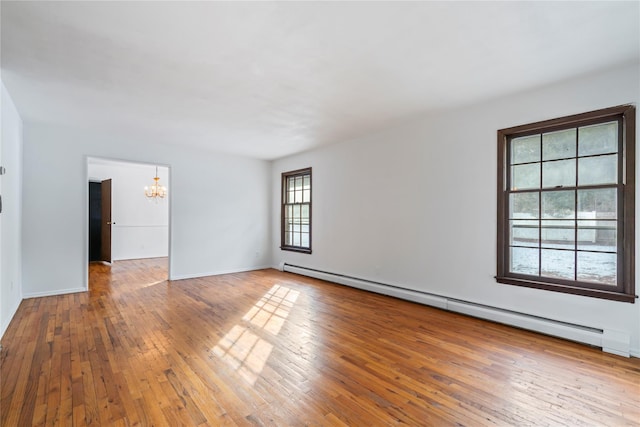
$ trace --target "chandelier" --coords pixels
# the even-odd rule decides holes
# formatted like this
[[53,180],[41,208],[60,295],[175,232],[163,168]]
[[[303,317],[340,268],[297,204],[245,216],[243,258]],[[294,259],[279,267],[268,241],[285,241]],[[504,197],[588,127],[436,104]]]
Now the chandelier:
[[160,185],[159,181],[160,179],[158,175],[158,168],[156,165],[156,173],[154,179],[153,177],[154,183],[150,186],[145,186],[144,189],[145,196],[150,200],[156,201],[156,202],[160,199],[164,199],[167,195],[167,187]]

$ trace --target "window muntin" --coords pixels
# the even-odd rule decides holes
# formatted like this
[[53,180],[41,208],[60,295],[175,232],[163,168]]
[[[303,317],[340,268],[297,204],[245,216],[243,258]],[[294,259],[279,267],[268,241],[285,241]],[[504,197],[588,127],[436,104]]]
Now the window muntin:
[[499,159],[498,206],[498,273],[496,278],[499,282],[633,302],[634,298],[634,177],[635,107],[623,106],[498,131]]
[[307,253],[311,253],[311,168],[298,170],[289,172],[282,173],[282,202],[281,225],[281,249]]

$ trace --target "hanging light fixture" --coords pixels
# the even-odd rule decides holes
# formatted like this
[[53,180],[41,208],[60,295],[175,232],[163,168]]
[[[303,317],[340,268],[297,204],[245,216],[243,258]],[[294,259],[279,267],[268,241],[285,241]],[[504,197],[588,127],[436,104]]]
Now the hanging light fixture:
[[158,168],[156,165],[156,173],[154,179],[153,177],[154,183],[150,186],[145,186],[144,189],[145,196],[150,200],[157,202],[159,199],[163,199],[167,196],[168,192],[165,186],[160,185],[159,181],[160,179],[158,175]]

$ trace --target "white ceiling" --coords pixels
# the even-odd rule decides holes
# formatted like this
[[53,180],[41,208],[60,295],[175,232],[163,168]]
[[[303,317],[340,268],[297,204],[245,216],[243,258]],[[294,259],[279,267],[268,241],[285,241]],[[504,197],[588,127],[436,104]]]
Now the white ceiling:
[[24,120],[121,132],[139,139],[197,146],[270,160],[360,135],[419,114],[465,105],[611,67],[640,61],[640,2],[151,2],[1,2],[1,76]]

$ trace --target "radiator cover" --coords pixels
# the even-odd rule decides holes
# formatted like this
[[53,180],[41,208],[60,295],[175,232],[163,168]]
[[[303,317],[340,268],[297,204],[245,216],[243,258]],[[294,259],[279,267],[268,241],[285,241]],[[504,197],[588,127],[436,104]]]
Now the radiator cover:
[[630,335],[623,331],[596,328],[574,324],[476,303],[434,294],[412,290],[392,285],[346,275],[285,263],[280,263],[279,270],[328,281],[372,292],[386,295],[442,309],[513,326],[602,348],[603,351],[630,358]]

